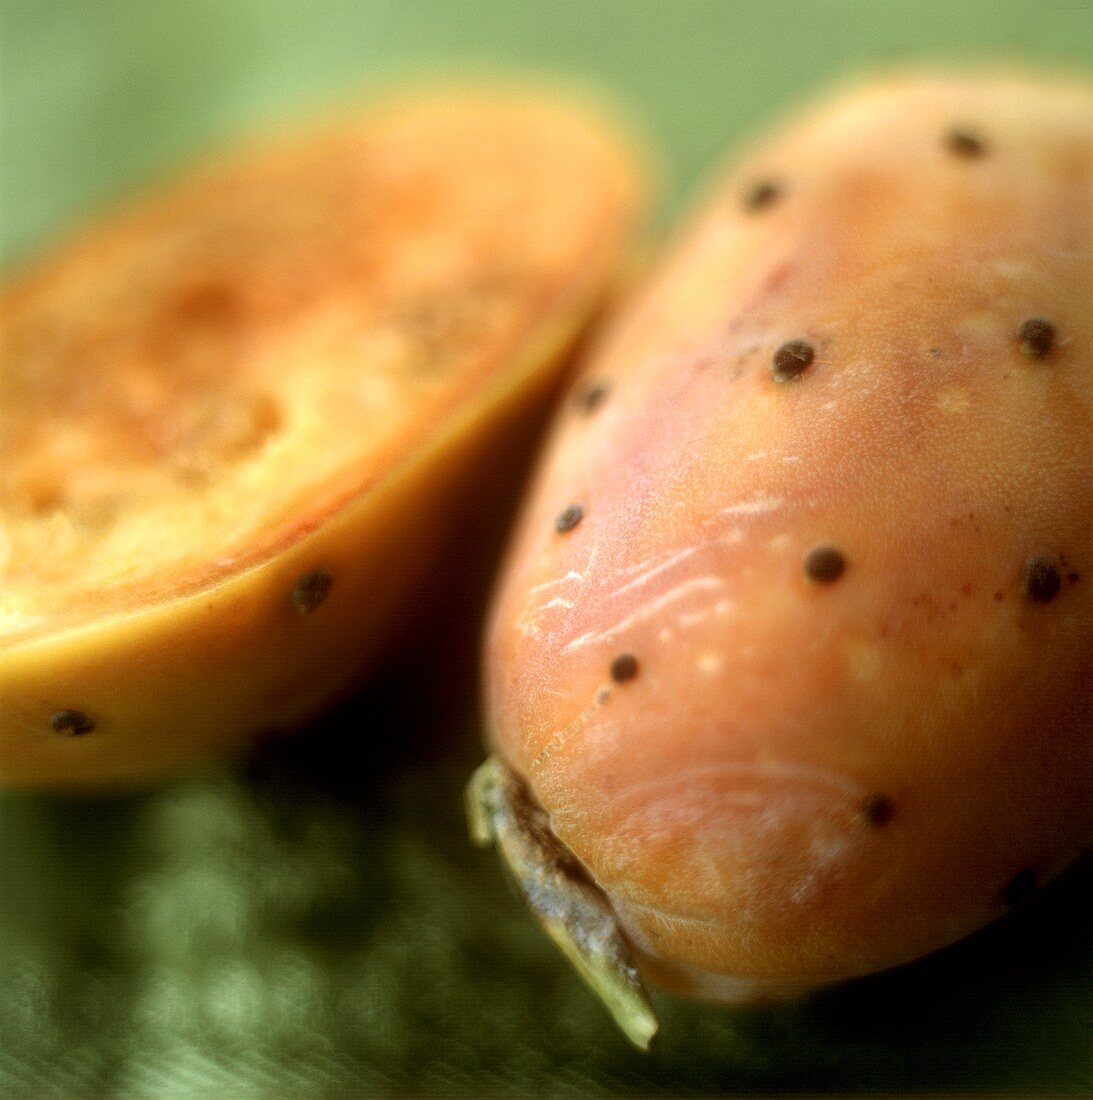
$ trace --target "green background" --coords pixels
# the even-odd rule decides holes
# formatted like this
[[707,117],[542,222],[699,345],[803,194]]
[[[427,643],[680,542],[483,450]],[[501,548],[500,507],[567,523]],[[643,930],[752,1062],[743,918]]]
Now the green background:
[[[696,1006],[658,995],[663,1032],[651,1056],[632,1053],[507,891],[492,855],[467,847],[460,807],[463,780],[480,755],[470,662],[482,577],[468,576],[463,600],[437,609],[434,636],[299,741],[266,745],[243,764],[139,794],[101,798],[0,794],[0,1096],[247,1097],[438,1094],[682,1094],[784,1091],[1093,1091],[1093,872],[1088,859],[1034,902],[973,940],[916,965],[785,1008],[743,1011]],[[130,187],[252,127],[411,72],[525,70],[577,79],[604,91],[646,128],[667,164],[661,225],[724,146],[834,79],[879,63],[1007,57],[1093,70],[1093,5],[1083,0],[994,3],[965,0],[717,2],[694,0],[429,0],[425,2],[249,0],[0,0],[0,248],[8,265]]]

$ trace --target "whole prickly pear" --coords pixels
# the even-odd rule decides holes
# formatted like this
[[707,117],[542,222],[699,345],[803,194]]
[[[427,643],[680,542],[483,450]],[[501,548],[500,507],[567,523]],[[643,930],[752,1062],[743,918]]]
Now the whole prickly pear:
[[759,148],[733,169],[657,275],[588,363],[557,425],[515,540],[489,628],[487,703],[495,756],[470,788],[477,833],[499,840],[546,924],[602,992],[639,1045],[656,1029],[640,978],[713,1000],[782,997],[912,960],[982,927],[1065,867],[1093,836],[1093,87],[1080,80],[960,75],[893,78],[860,88]]

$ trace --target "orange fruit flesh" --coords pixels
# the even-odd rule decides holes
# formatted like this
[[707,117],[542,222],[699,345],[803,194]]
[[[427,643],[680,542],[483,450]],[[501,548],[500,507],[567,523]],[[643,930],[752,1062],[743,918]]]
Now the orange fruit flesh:
[[[574,106],[534,96],[462,93],[413,99],[243,154],[110,221],[9,287],[0,300],[0,739],[0,776],[10,781],[99,780],[154,773],[243,738],[262,725],[296,721],[355,680],[405,609],[395,595],[430,581],[427,559],[460,476],[469,478],[481,443],[543,400],[567,349],[613,281],[637,204],[638,174],[625,143],[601,121]],[[53,717],[67,708],[92,717],[96,732],[76,743],[54,736]],[[146,726],[167,720],[173,732],[168,746]],[[173,699],[169,716],[156,700]]]

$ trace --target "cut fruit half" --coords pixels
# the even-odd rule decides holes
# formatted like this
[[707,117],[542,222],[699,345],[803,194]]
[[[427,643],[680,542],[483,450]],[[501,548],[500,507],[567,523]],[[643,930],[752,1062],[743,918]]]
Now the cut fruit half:
[[15,783],[107,782],[153,776],[249,741],[258,730],[295,726],[360,680],[445,564],[445,545],[469,497],[489,507],[492,455],[547,398],[568,350],[610,289],[635,218],[641,175],[626,143],[604,121],[550,97],[450,91],[411,99],[246,153],[107,223],[4,291],[0,310],[0,780]]

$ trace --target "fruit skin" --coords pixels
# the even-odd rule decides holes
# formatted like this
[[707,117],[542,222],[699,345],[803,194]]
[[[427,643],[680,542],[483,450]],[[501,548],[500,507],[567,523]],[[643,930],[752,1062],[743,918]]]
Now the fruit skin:
[[[549,440],[498,588],[487,637],[486,706],[492,744],[546,810],[554,835],[605,893],[646,977],[688,994],[727,1001],[778,999],[902,963],[953,942],[995,918],[1066,865],[1093,837],[1093,270],[1093,88],[1085,79],[978,73],[896,75],[860,86],[764,143],[732,168],[660,269],[585,366]],[[580,523],[561,533],[554,521],[571,504],[582,508]]]
[[446,88],[413,95],[230,159],[111,219],[8,287],[0,304],[6,349],[0,380],[0,473],[4,595],[0,601],[0,781],[16,785],[112,785],[153,779],[249,744],[263,732],[294,728],[359,682],[433,603],[438,578],[464,579],[512,479],[489,471],[519,464],[576,339],[612,287],[641,202],[643,165],[609,120],[551,93]]

